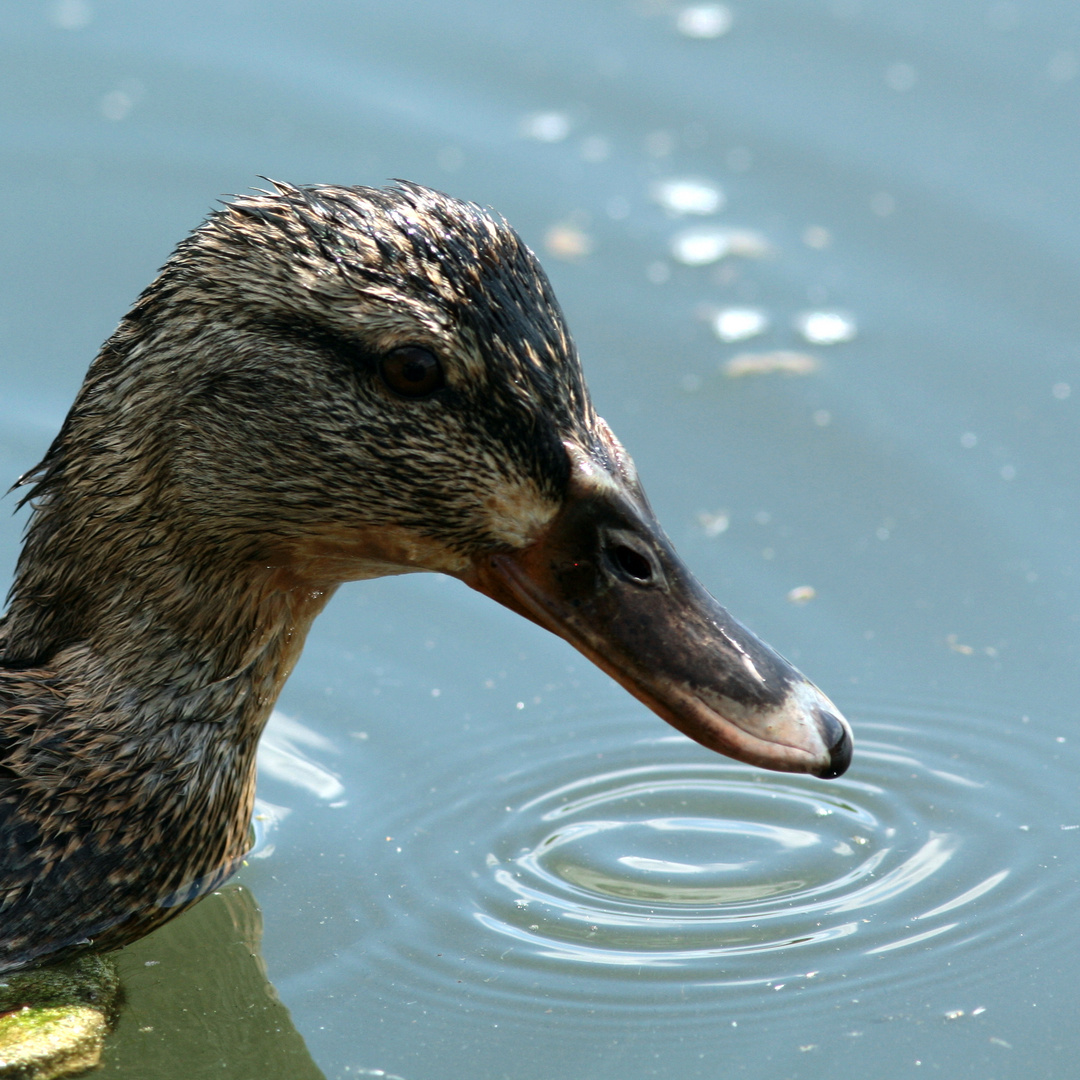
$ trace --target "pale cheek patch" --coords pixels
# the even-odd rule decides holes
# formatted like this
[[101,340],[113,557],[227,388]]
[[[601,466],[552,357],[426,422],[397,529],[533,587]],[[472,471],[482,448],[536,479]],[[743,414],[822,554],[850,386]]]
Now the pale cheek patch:
[[542,494],[533,483],[502,478],[484,500],[483,507],[487,515],[487,531],[498,541],[514,548],[523,548],[538,540],[559,510],[558,504]]

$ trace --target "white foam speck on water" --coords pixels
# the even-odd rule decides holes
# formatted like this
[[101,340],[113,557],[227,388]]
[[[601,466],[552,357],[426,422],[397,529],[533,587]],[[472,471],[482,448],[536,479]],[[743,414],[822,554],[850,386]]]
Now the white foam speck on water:
[[731,9],[725,4],[704,4],[685,7],[678,14],[676,20],[676,29],[684,36],[696,39],[714,39],[727,33],[732,27],[734,19]]
[[796,317],[795,328],[807,342],[819,345],[826,345],[844,343],[853,340],[857,333],[857,326],[853,317],[845,312],[816,310],[801,313]]
[[673,258],[684,265],[693,266],[709,265],[729,255],[751,258],[765,258],[771,251],[769,244],[761,234],[748,230],[713,227],[697,227],[681,231],[672,238],[671,251]]
[[88,25],[93,19],[93,10],[88,0],[56,0],[48,6],[47,12],[50,23],[58,28],[66,30],[79,30]]
[[704,266],[718,261],[731,252],[730,236],[726,230],[712,229],[701,230],[697,229],[678,233],[673,239],[671,245],[672,256],[680,263],[690,266]]
[[738,377],[779,373],[794,375],[809,375],[818,370],[819,364],[815,357],[808,354],[787,350],[776,350],[765,352],[750,352],[742,353],[725,361],[721,366],[721,371],[729,377]]
[[762,333],[769,327],[769,318],[766,312],[757,308],[742,308],[734,307],[723,309],[717,312],[712,321],[714,332],[719,339],[728,343],[749,339]]
[[722,209],[726,202],[726,198],[719,186],[709,180],[690,178],[673,178],[657,182],[652,189],[652,196],[665,210],[674,215],[710,215]]
[[802,234],[802,240],[805,245],[813,249],[820,250],[829,247],[832,241],[832,236],[829,230],[822,226],[816,225],[806,226]]
[[554,225],[544,234],[544,249],[554,257],[568,261],[572,261],[583,258],[593,251],[594,245],[591,236],[573,224],[564,223]]
[[522,136],[541,142],[553,143],[565,140],[571,132],[573,126],[570,117],[565,113],[554,111],[547,111],[534,113],[524,117],[520,124],[519,130]]
[[704,512],[698,515],[698,523],[707,537],[716,537],[726,532],[730,525],[730,516],[727,511],[723,510],[712,513]]

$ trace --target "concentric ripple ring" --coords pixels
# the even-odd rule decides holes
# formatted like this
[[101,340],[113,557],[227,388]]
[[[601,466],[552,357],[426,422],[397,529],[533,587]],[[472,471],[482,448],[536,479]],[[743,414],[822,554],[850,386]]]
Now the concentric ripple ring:
[[[412,939],[400,952],[419,964],[417,914],[428,924],[427,944],[450,941],[496,994],[517,994],[566,976],[569,997],[578,996],[585,972],[617,996],[634,993],[627,975],[686,988],[825,982],[834,975],[858,984],[925,978],[936,965],[882,963],[916,949],[993,953],[1031,916],[1052,919],[1057,894],[1039,884],[1034,868],[1062,838],[1070,808],[1064,804],[1053,811],[1062,821],[1032,820],[1031,803],[1012,777],[1054,773],[1047,787],[1068,792],[1076,755],[1017,718],[974,717],[945,709],[871,706],[858,724],[859,753],[850,774],[833,781],[759,771],[709,754],[680,736],[654,733],[628,740],[626,724],[599,723],[588,739],[580,731],[548,757],[514,754],[528,763],[488,784],[471,783],[452,801],[440,800],[416,821],[399,863],[400,890],[422,890],[424,878],[438,871],[439,886],[409,921]],[[446,858],[447,833],[471,839]],[[978,759],[963,753],[977,732]]]

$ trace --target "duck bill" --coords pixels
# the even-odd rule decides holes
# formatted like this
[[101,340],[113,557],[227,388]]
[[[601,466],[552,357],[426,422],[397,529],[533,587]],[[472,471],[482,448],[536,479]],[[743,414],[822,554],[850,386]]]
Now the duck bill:
[[678,557],[649,508],[627,458],[619,457],[614,464],[570,446],[572,471],[566,503],[538,540],[523,549],[481,557],[465,577],[468,584],[567,640],[672,726],[710,749],[758,767],[830,778],[842,775],[851,761],[852,739],[849,727],[830,700],[785,660],[739,623],[701,586]]

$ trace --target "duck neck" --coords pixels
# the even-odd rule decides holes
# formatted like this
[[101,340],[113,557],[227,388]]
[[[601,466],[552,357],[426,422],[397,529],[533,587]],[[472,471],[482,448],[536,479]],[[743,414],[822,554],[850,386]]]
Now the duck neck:
[[95,500],[80,501],[81,516],[69,515],[56,499],[36,511],[16,576],[9,613],[0,625],[0,707],[9,702],[0,739],[0,798],[0,868],[8,891],[0,940],[0,970],[92,940],[96,949],[118,948],[175,915],[235,870],[248,847],[258,738],[281,686],[299,655],[307,630],[332,591],[275,562],[196,542],[189,528],[155,529],[151,521],[95,529]]
[[310,625],[334,591],[336,583],[302,579],[292,567],[263,553],[231,550],[224,544],[201,544],[182,528],[167,532],[151,523],[93,530],[94,514],[83,506],[79,521],[71,522],[60,498],[35,511],[13,585],[9,610],[0,631],[0,664],[8,668],[45,669],[63,680],[86,708],[148,736],[176,721],[213,722],[252,747],[284,682],[297,661]]

